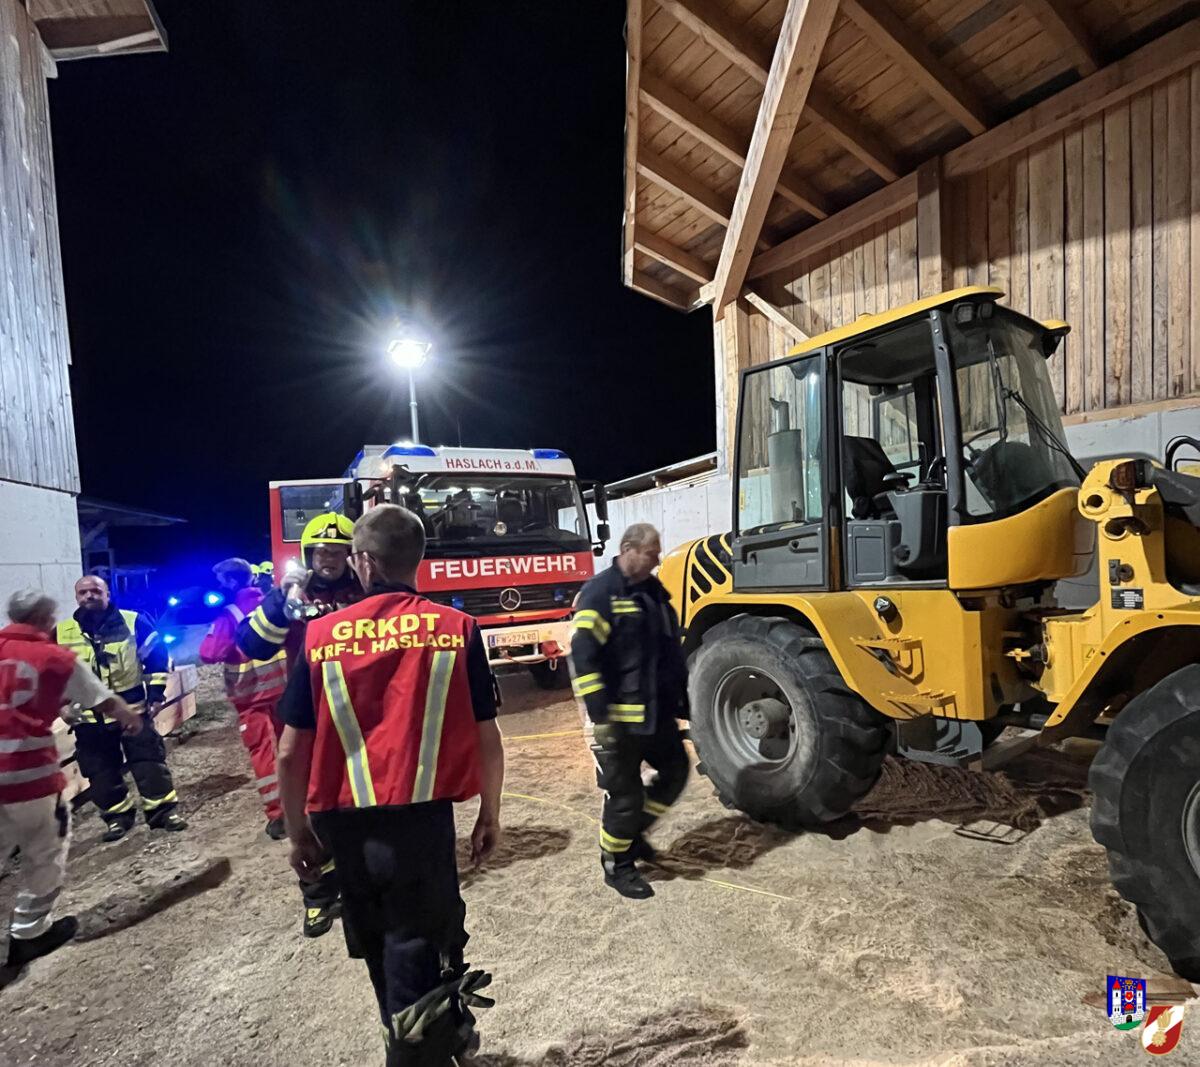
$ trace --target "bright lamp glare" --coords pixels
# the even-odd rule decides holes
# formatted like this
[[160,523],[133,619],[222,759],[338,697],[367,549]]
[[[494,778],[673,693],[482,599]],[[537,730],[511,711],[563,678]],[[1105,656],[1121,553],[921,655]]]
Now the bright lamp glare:
[[388,346],[388,353],[393,362],[402,369],[414,370],[423,365],[427,358],[431,347],[430,343],[410,338],[399,338],[392,341]]
[[223,603],[224,598],[220,593],[214,592],[209,592],[204,596],[205,604],[209,606],[217,606]]
[[178,606],[180,602],[178,597],[174,596],[170,596],[167,601],[169,606],[173,607]]
[[165,643],[170,644],[175,643],[177,639],[176,635],[168,633],[169,634],[164,635],[164,639]]

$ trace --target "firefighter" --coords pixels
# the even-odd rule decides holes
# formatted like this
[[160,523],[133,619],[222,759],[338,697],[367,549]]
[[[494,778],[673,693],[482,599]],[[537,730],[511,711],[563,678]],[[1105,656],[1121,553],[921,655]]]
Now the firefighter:
[[253,583],[265,596],[272,589],[274,582],[274,565],[272,561],[266,560],[252,567],[253,575]]
[[8,602],[10,625],[0,630],[0,857],[7,857],[15,847],[20,848],[18,887],[11,917],[6,967],[18,968],[55,950],[75,936],[78,921],[71,915],[51,921],[52,907],[63,887],[70,833],[70,809],[61,792],[66,788],[52,727],[64,703],[71,702],[95,708],[133,735],[144,729],[142,721],[72,653],[51,643],[56,605],[51,598],[33,589],[15,593]]
[[143,614],[118,609],[103,578],[85,575],[75,583],[77,609],[71,618],[57,623],[56,642],[74,652],[100,679],[144,719],[145,729],[133,735],[121,731],[119,724],[108,719],[101,708],[83,707],[74,726],[79,769],[89,781],[91,797],[107,827],[101,839],[108,843],[122,838],[135,824],[135,805],[124,780],[123,763],[127,763],[141,798],[143,815],[150,828],[177,832],[187,828],[187,823],[175,812],[179,799],[166,761],[165,743],[153,725],[153,718],[162,707],[170,664],[166,647]]
[[245,559],[231,558],[216,564],[211,570],[228,599],[200,645],[199,656],[204,663],[223,663],[226,695],[237,711],[240,737],[249,755],[267,818],[266,835],[280,841],[285,835],[275,764],[275,748],[282,726],[275,714],[275,708],[286,684],[287,672],[286,653],[281,650],[271,659],[263,661],[249,660],[236,646],[236,627],[262,602],[262,593],[252,582],[252,567]]
[[[328,511],[315,517],[302,530],[301,553],[307,570],[303,574],[286,576],[282,586],[274,589],[237,625],[237,646],[250,660],[269,662],[286,650],[289,665],[295,661],[302,649],[306,625],[313,618],[356,602],[362,598],[362,589],[348,562],[354,528],[354,521],[343,515]],[[302,928],[305,937],[318,937],[328,932],[341,911],[337,875],[333,860],[328,860],[321,878],[315,881],[300,880],[305,912]]]
[[477,626],[470,616],[422,597],[413,588],[426,541],[420,518],[397,505],[379,505],[365,514],[355,529],[352,563],[369,595],[362,602],[309,623],[305,657],[291,675],[280,709],[285,725],[279,760],[281,790],[295,870],[304,878],[314,878],[329,854],[335,856],[343,887],[344,928],[349,954],[366,962],[384,1025],[388,1065],[445,1065],[477,1044],[470,1007],[491,1004],[476,993],[491,977],[468,969],[463,959],[465,906],[459,893],[452,803],[482,797],[470,844],[474,863],[483,862],[497,846],[504,759],[490,672]]
[[[653,889],[638,870],[635,860],[653,861],[655,854],[644,834],[680,795],[687,780],[688,761],[676,720],[688,715],[685,662],[682,654],[678,619],[665,589],[652,573],[658,564],[662,545],[654,526],[638,522],[625,531],[612,566],[586,583],[578,598],[571,649],[573,692],[583,701],[599,786],[605,791],[600,832],[601,859],[605,882],[622,895],[636,900],[653,896]],[[642,782],[643,761],[656,772],[648,785]]]

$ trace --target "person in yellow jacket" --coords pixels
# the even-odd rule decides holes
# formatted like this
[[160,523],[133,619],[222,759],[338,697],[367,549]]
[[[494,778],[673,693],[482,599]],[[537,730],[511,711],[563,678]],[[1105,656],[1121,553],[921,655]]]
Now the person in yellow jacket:
[[116,608],[105,580],[95,576],[83,576],[74,587],[78,607],[72,617],[56,624],[55,638],[58,644],[73,651],[107,687],[144,718],[144,728],[137,734],[123,733],[120,724],[110,720],[97,708],[83,708],[74,729],[79,770],[89,781],[90,795],[107,827],[103,841],[117,841],[131,829],[136,819],[135,804],[128,791],[123,774],[123,764],[127,763],[140,795],[144,818],[151,828],[181,832],[188,824],[175,812],[179,799],[166,760],[165,744],[153,725],[153,716],[162,706],[170,663],[166,648],[145,616]]

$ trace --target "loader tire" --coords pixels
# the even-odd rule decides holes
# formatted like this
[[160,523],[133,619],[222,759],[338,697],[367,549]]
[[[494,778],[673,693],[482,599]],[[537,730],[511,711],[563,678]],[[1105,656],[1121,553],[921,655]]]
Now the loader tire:
[[1138,909],[1139,920],[1148,937],[1166,954],[1179,976],[1200,983],[1200,665],[1189,665],[1173,673],[1130,702],[1117,716],[1089,772],[1089,785],[1094,795],[1091,823],[1094,839],[1107,849],[1110,876],[1118,892]]
[[722,803],[760,820],[792,825],[820,825],[844,815],[877,781],[891,732],[889,722],[848,688],[821,640],[791,621],[743,614],[707,630],[690,662],[691,735],[703,772],[710,778]]

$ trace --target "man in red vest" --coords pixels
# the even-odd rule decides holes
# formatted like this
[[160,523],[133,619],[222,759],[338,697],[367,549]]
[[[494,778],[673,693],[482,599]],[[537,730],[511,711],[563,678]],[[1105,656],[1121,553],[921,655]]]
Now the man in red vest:
[[69,808],[61,795],[66,786],[51,726],[67,702],[98,709],[133,735],[142,729],[142,719],[117,697],[72,652],[51,642],[57,604],[40,592],[29,590],[13,594],[7,605],[11,624],[0,630],[0,861],[20,847],[19,887],[10,923],[10,937],[6,966],[17,968],[60,947],[75,935],[78,923],[71,915],[51,922],[50,912],[64,882],[70,827]]
[[285,837],[275,762],[275,746],[283,725],[277,719],[275,709],[286,685],[287,673],[286,653],[280,649],[272,658],[263,661],[251,660],[237,648],[236,633],[238,625],[257,608],[263,598],[261,590],[254,584],[251,565],[242,558],[230,558],[215,565],[211,570],[228,598],[200,645],[199,656],[203,663],[223,663],[225,692],[238,714],[240,738],[249,755],[267,818],[266,832],[274,841]]
[[308,623],[304,656],[291,676],[279,710],[285,725],[278,756],[278,772],[294,868],[302,878],[313,879],[332,853],[343,885],[343,923],[349,954],[367,963],[384,1025],[388,1065],[444,1065],[478,1044],[469,1007],[492,1003],[476,993],[491,977],[465,967],[465,906],[459,893],[452,803],[480,796],[479,814],[471,837],[472,860],[478,865],[497,845],[504,760],[490,672],[478,628],[471,616],[421,597],[414,588],[425,539],[421,520],[400,506],[380,505],[367,512],[355,525],[351,563],[368,595],[361,602]]

